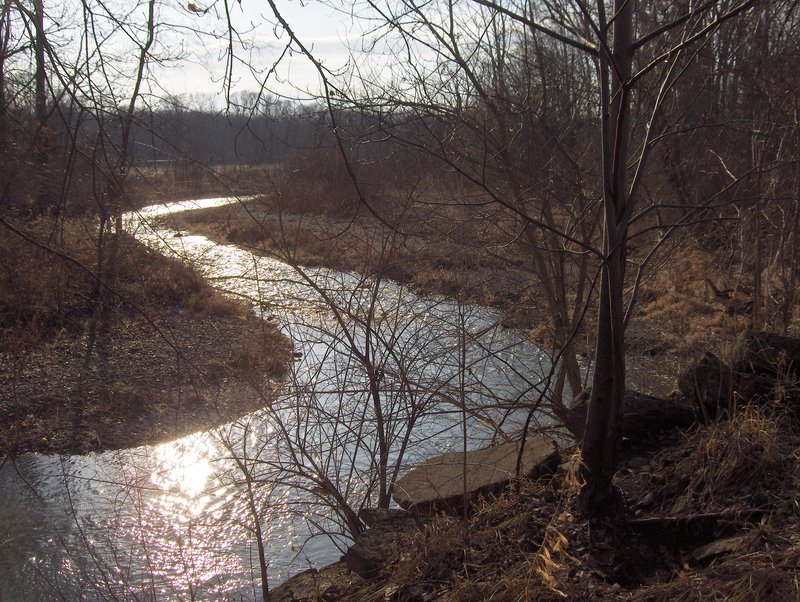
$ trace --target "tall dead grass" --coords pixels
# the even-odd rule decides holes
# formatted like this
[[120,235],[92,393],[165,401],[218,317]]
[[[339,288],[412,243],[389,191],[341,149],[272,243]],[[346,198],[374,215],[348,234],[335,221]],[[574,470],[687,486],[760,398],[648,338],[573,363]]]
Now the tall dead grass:
[[[79,327],[86,310],[87,294],[91,285],[91,278],[89,274],[20,238],[6,229],[0,232],[0,295],[0,348],[7,349],[23,348],[63,331],[72,331]],[[75,222],[64,228],[59,228],[51,220],[40,218],[27,225],[27,231],[33,236],[56,247],[65,248],[79,261],[86,262],[93,251],[83,223]]]
[[752,551],[741,550],[730,557],[714,563],[710,566],[692,570],[684,570],[672,581],[643,588],[633,593],[628,599],[640,602],[726,602],[733,601],[750,602],[791,601],[800,599],[800,542],[795,541],[787,547],[780,549]]
[[772,502],[765,493],[772,490],[783,491],[785,482],[800,469],[800,437],[792,420],[782,407],[749,405],[738,409],[730,419],[718,421],[702,427],[690,434],[682,447],[687,454],[668,470],[668,477],[660,495],[669,502],[672,514],[721,511],[732,512],[764,507]]
[[[0,232],[0,332],[0,348],[14,350],[28,348],[55,337],[80,331],[95,309],[93,301],[98,286],[97,231],[90,220],[72,220],[56,222],[48,218],[40,218],[25,225],[25,232],[45,246],[38,246],[6,230]],[[117,275],[111,302],[116,314],[136,312],[146,308],[189,313],[194,315],[229,317],[246,313],[247,309],[242,304],[223,297],[210,286],[197,271],[180,261],[166,258],[148,249],[129,237],[123,236],[121,240]],[[43,247],[51,247],[75,261],[70,261]]]

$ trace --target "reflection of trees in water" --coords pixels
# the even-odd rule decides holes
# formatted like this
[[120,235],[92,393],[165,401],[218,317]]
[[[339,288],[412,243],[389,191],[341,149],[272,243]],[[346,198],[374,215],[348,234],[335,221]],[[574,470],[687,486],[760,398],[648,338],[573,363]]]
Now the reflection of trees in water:
[[[343,545],[363,528],[357,512],[364,507],[388,506],[393,482],[410,462],[462,444],[462,413],[469,415],[470,447],[516,432],[521,420],[514,410],[527,405],[534,392],[528,375],[542,372],[538,349],[498,327],[489,312],[450,301],[421,298],[383,279],[293,267],[193,237],[172,238],[167,232],[149,234],[153,244],[183,245],[180,254],[205,260],[208,274],[277,316],[300,355],[280,395],[263,392],[265,408],[211,433],[194,435],[169,444],[71,459],[64,475],[57,465],[32,469],[55,497],[68,503],[67,531],[73,539],[57,544],[76,571],[57,574],[54,587],[69,593],[78,572],[91,577],[101,592],[107,586],[120,594],[153,590],[157,596],[183,595],[189,591],[252,592],[252,576],[264,573],[270,581],[284,579],[288,572],[337,558]],[[46,584],[51,569],[42,568],[33,583]]]

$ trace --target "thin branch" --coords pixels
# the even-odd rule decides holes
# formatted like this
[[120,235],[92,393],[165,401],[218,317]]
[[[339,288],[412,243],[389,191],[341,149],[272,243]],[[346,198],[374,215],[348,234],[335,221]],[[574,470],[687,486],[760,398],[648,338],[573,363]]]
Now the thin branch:
[[599,51],[597,46],[587,41],[577,40],[564,35],[531,19],[519,14],[504,7],[491,0],[471,0],[475,3],[495,11],[508,17],[567,45],[595,56],[599,55]]

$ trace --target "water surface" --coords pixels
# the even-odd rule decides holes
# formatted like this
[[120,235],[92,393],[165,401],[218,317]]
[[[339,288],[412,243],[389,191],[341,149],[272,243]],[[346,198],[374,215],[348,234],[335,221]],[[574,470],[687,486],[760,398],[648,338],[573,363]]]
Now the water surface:
[[[539,376],[550,368],[546,354],[527,341],[524,332],[499,328],[495,312],[441,298],[419,296],[392,282],[377,283],[354,274],[318,269],[298,271],[285,263],[199,237],[152,226],[152,218],[177,211],[237,201],[233,199],[206,199],[151,207],[127,217],[128,228],[138,239],[162,252],[189,260],[222,289],[252,299],[256,311],[277,322],[292,339],[299,356],[282,394],[263,409],[228,425],[160,445],[77,456],[24,455],[0,469],[0,575],[0,599],[258,599],[261,593],[253,521],[259,520],[273,586],[296,572],[337,560],[348,540],[334,534],[342,528],[342,519],[326,510],[327,492],[306,478],[275,478],[298,460],[306,473],[321,476],[356,506],[375,499],[376,411],[370,403],[369,382],[359,355],[365,353],[381,372],[382,414],[392,463],[404,452],[404,466],[440,451],[462,447],[464,427],[472,449],[497,438],[498,429],[514,433],[524,416],[505,407],[529,403],[539,395]],[[465,427],[459,405],[474,408],[495,406],[480,420],[470,419]],[[414,430],[407,434],[405,418],[415,415]]]

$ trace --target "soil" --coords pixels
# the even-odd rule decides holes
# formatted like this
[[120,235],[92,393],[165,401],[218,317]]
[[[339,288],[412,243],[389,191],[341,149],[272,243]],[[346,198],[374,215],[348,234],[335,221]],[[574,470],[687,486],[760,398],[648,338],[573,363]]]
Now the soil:
[[116,320],[105,353],[94,352],[86,369],[87,334],[67,334],[26,351],[1,353],[0,360],[0,440],[6,453],[27,451],[80,454],[96,450],[123,448],[162,442],[223,423],[263,406],[291,358],[290,342],[272,326],[252,317],[229,316],[205,317],[176,314],[162,313],[157,324],[132,315]]

